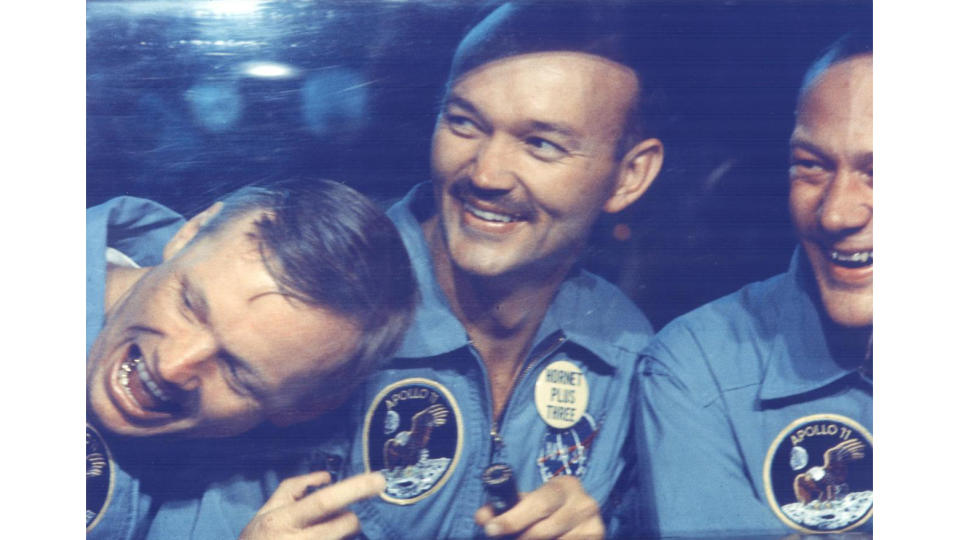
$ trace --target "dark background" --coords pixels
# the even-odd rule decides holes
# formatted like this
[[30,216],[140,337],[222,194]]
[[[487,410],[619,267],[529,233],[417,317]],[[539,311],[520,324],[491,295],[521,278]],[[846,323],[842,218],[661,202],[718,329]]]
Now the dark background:
[[[428,176],[429,143],[437,103],[453,50],[484,0],[254,1],[91,0],[87,3],[87,206],[124,194],[151,198],[189,215],[224,193],[251,181],[295,177],[324,177],[343,181],[387,205]],[[657,328],[675,316],[748,283],[784,271],[794,246],[787,210],[786,143],[791,130],[795,93],[806,65],[831,41],[856,25],[872,24],[872,2],[856,0],[674,1],[628,2],[629,15],[652,43],[662,69],[669,113],[661,137],[666,145],[666,167],[647,195],[627,211],[601,220],[583,264],[617,284],[642,307]],[[250,72],[251,62],[273,62],[293,70],[283,77],[263,77]]]

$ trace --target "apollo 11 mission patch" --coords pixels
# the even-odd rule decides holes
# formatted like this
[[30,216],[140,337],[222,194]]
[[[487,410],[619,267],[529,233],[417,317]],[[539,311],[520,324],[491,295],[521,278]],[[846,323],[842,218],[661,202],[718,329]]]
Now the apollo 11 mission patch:
[[792,528],[809,533],[841,532],[850,530],[870,520],[873,508],[872,465],[872,436],[862,425],[847,417],[831,414],[818,414],[800,418],[786,426],[769,447],[764,466],[764,482],[767,499],[777,517]]
[[435,381],[423,378],[409,378],[394,383],[381,390],[369,406],[364,424],[364,463],[367,471],[381,471],[385,477],[388,485],[380,497],[389,502],[401,505],[412,504],[427,497],[441,488],[456,467],[462,447],[463,431],[461,415],[457,402],[447,389]]

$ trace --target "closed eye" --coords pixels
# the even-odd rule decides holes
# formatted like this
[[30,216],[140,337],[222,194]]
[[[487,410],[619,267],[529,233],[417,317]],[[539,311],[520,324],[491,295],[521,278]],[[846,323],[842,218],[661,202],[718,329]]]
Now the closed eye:
[[228,385],[238,393],[247,396],[262,400],[263,394],[255,385],[248,381],[244,373],[244,369],[239,360],[227,352],[221,350],[219,357],[222,366],[226,372],[225,376]]
[[177,282],[178,283],[179,307],[184,316],[192,322],[198,319],[196,307],[191,300],[189,286],[185,277],[181,277]]

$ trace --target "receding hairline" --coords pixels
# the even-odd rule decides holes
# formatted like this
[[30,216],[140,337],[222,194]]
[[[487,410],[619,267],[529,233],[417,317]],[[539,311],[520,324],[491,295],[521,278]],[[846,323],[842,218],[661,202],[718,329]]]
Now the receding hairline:
[[818,67],[815,71],[807,75],[806,79],[800,89],[797,100],[797,114],[808,95],[816,88],[820,85],[826,75],[841,67],[846,67],[850,64],[860,62],[868,58],[871,67],[873,56],[872,51],[867,51],[843,57]]
[[[537,57],[553,57],[563,55],[585,59],[614,69],[628,77],[629,87],[620,120],[619,135],[614,150],[614,156],[618,159],[624,155],[636,144],[648,137],[638,129],[642,119],[637,120],[644,92],[642,75],[635,68],[624,63],[600,54],[585,51],[564,49],[523,52],[495,58],[473,67],[454,78],[449,79],[444,90],[441,108],[451,104],[464,106],[463,99],[455,91],[456,87],[469,78],[484,70],[515,60],[533,60]],[[549,122],[557,131],[563,132],[564,123],[560,121]],[[596,81],[596,85],[605,86],[604,81]],[[467,108],[473,108],[467,101]]]
[[486,68],[511,61],[523,59],[533,59],[539,57],[563,55],[588,59],[608,66],[631,75],[638,87],[642,87],[642,76],[635,68],[624,63],[600,54],[572,49],[557,49],[549,50],[532,51],[497,57],[472,67],[468,70],[460,73],[448,80],[447,92],[468,77]]

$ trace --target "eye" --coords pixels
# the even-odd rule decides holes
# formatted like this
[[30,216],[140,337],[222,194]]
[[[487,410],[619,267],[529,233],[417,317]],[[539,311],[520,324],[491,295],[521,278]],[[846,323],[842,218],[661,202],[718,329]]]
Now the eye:
[[238,393],[244,395],[253,395],[250,389],[243,379],[236,364],[225,358],[222,359],[222,366],[226,373],[224,375],[227,381],[227,384]]
[[188,286],[185,279],[181,277],[181,278],[177,280],[177,286],[178,288],[177,293],[179,297],[179,308],[186,318],[192,321],[196,320],[195,311],[195,307],[190,298],[190,294]]
[[806,157],[791,157],[790,162],[789,175],[791,180],[802,181],[816,183],[824,181],[828,176],[829,171],[827,165],[820,160]]
[[260,394],[254,385],[247,380],[239,363],[233,356],[228,353],[221,352],[219,355],[220,363],[225,372],[224,376],[228,385],[236,392],[244,396],[260,399]]
[[818,162],[814,160],[808,159],[793,159],[790,166],[803,169],[812,170],[821,169],[822,165]]
[[481,131],[478,125],[470,118],[466,116],[450,113],[446,113],[444,116],[444,121],[451,131],[455,134],[465,137],[470,137],[475,135]]
[[565,148],[558,144],[540,137],[529,137],[524,141],[533,156],[545,161],[551,161],[559,159],[568,155],[569,153]]

